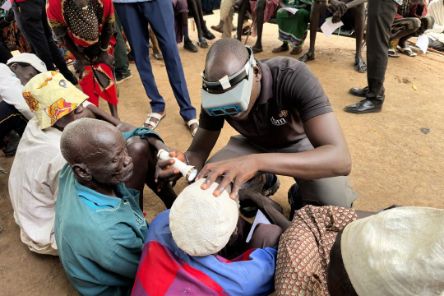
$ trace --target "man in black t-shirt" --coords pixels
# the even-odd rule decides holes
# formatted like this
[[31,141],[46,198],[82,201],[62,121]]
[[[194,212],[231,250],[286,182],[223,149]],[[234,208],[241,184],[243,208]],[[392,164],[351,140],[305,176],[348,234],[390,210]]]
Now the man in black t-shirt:
[[[292,58],[277,57],[259,63],[254,59],[251,49],[244,47],[242,43],[233,39],[221,39],[212,46],[207,55],[202,88],[202,107],[199,130],[185,154],[171,152],[171,156],[176,156],[201,169],[198,178],[206,178],[206,183],[202,186],[207,189],[218,177],[222,179],[213,194],[217,197],[227,186],[232,185],[231,197],[235,198],[241,186],[252,178],[259,172],[265,172],[294,177],[298,185],[293,209],[309,204],[350,207],[355,197],[344,176],[349,174],[351,167],[351,160],[343,134],[329,102],[319,82],[308,69],[306,65]],[[204,165],[218,138],[226,120],[240,135],[232,137],[227,145],[217,153]],[[170,166],[173,160],[163,162],[159,161],[158,179],[170,177],[179,172]]]

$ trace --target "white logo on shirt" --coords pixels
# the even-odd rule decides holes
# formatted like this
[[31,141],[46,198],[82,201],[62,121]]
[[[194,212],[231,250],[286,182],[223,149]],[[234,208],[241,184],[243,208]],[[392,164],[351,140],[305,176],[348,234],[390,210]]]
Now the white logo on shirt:
[[278,115],[279,118],[277,119],[275,119],[273,115],[270,119],[270,120],[272,124],[276,126],[280,126],[284,125],[288,123],[285,117],[289,116],[288,115],[288,111],[286,110],[282,110]]

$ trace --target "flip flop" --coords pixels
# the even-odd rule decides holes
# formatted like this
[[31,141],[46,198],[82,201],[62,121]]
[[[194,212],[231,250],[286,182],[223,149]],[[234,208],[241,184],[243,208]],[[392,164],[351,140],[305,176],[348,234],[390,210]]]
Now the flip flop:
[[153,130],[157,127],[160,122],[166,115],[166,113],[160,114],[162,113],[151,112],[153,113],[148,114],[148,116],[145,122],[144,121],[144,126],[148,128]]
[[391,57],[395,58],[399,58],[400,56],[396,51],[394,48],[390,48],[388,51],[388,56]]
[[408,46],[407,46],[403,48],[402,47],[398,45],[397,48],[400,52],[410,57],[414,57],[418,55],[417,54],[413,52],[413,50]]
[[199,121],[196,119],[192,119],[188,121],[187,120],[186,124],[188,127],[191,133],[192,137],[194,137],[198,129],[199,125]]

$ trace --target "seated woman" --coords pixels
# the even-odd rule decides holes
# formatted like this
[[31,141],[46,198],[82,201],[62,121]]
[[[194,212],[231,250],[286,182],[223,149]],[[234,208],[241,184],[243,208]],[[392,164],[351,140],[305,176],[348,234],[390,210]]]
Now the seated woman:
[[[308,24],[310,21],[310,13],[312,2],[311,0],[282,0],[281,2],[283,7],[278,10],[276,17],[279,30],[279,39],[284,43],[280,46],[272,50],[273,53],[278,53],[288,51],[290,46],[292,49],[290,54],[295,55],[300,53],[304,42],[307,36]],[[297,9],[296,13],[289,12],[286,8],[292,8]]]
[[426,17],[427,12],[426,1],[419,3],[411,0],[407,0],[403,2],[403,4],[398,6],[398,11],[395,17],[391,30],[391,47],[388,52],[388,55],[392,57],[397,57],[396,49],[400,52],[410,57],[415,57],[416,55],[410,47],[406,43],[409,38],[413,37],[417,37],[423,34],[427,29],[431,29],[433,26],[433,18],[429,17]]
[[[205,180],[201,179],[185,188],[175,201],[171,209],[159,214],[150,225],[146,241],[132,293],[134,295],[177,295],[185,293],[192,295],[269,295],[273,289],[273,279],[275,268],[276,245],[282,230],[278,225],[261,224],[255,229],[250,243],[245,243],[247,232],[240,225],[238,202],[230,198],[225,190],[220,197],[213,197],[212,192],[219,184],[213,184],[210,189],[204,190],[200,187]],[[226,248],[230,246],[244,244],[244,248]],[[265,201],[263,205],[269,205]]]

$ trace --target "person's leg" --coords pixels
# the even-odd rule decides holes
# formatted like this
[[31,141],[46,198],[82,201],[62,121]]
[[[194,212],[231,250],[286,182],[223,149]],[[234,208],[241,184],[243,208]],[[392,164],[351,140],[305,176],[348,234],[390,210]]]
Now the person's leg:
[[36,55],[45,63],[48,70],[55,70],[55,69],[48,43],[42,23],[42,8],[43,2],[39,1],[26,1],[24,2],[14,3],[13,8],[17,25],[27,41],[32,47]]
[[383,84],[388,60],[387,52],[389,47],[390,31],[396,12],[396,3],[392,0],[380,0],[378,1],[369,1],[368,6],[367,43],[368,84],[369,88],[368,98],[376,98],[376,97],[384,94]]
[[207,25],[206,27],[206,22],[204,18],[202,5],[202,1],[200,0],[195,0],[196,2],[197,7],[197,11],[199,14],[201,23],[201,27],[203,32],[203,37],[207,39],[207,40],[211,40],[215,39],[215,36],[209,31]]
[[259,224],[254,231],[252,238],[249,244],[249,248],[260,248],[273,247],[277,247],[279,242],[280,237],[283,232],[280,226],[272,224]]
[[389,42],[391,34],[391,29],[397,9],[396,3],[392,0],[380,0],[376,1],[369,1],[368,6],[367,37],[367,74],[368,88],[350,90],[351,94],[359,95],[363,94],[367,97],[360,102],[345,107],[343,111],[358,114],[374,112],[379,112],[382,108],[385,96],[383,86],[388,59]]
[[143,190],[145,184],[157,195],[161,198],[167,208],[170,208],[176,197],[174,190],[172,190],[171,186],[165,186],[159,192],[157,189],[157,185],[154,181],[157,158],[157,151],[152,147],[151,147],[146,139],[142,139],[138,137],[132,137],[127,140],[127,147],[129,156],[132,158],[134,165],[133,173],[130,179],[125,184],[130,188],[137,189],[140,193],[140,208],[143,209]]
[[140,11],[138,6],[145,3],[131,3],[127,4],[119,3],[115,3],[114,5],[120,21],[121,22],[131,47],[139,74],[145,89],[147,95],[151,101],[150,103],[152,112],[161,113],[165,112],[165,104],[163,99],[159,92],[154,78],[149,57],[148,38],[148,22]]
[[355,40],[356,38],[356,43],[355,62],[354,67],[358,72],[363,73],[367,71],[367,66],[364,61],[362,57],[362,52],[364,32],[365,18],[365,8],[364,4],[355,7],[350,10],[350,12],[353,16],[354,20],[354,27],[356,35]]
[[257,53],[262,52],[262,34],[264,21],[264,17],[266,4],[266,0],[257,0],[256,13],[256,28],[257,34],[256,41],[253,47],[252,48],[254,53]]
[[[223,34],[224,24],[224,18],[226,18],[231,7],[229,5],[232,0],[221,0],[220,4],[219,17],[219,21],[218,25],[214,26],[211,26],[211,29]],[[228,37],[229,38],[232,36]]]
[[127,49],[124,38],[122,32],[122,26],[117,16],[116,17],[115,27],[116,35],[116,44],[114,48],[114,57],[115,65],[114,69],[116,77],[117,82],[123,81],[125,79],[131,77],[131,73],[129,69],[129,63]]
[[[299,208],[306,204],[321,205],[333,205],[345,207],[350,207],[355,198],[355,194],[348,182],[348,178],[344,176],[337,176],[339,177],[324,178],[313,180],[303,180],[295,177],[296,184],[295,188],[297,193],[292,194],[293,196],[291,203],[293,207]],[[286,147],[277,149],[263,149],[267,152],[288,153],[296,153],[315,149],[307,137],[299,141],[298,142]]]
[[153,55],[156,60],[162,60],[163,58],[162,54],[161,54],[157,38],[152,29],[148,25],[149,31],[149,38],[152,44],[152,47]]
[[392,29],[392,35],[390,38],[391,40],[395,39],[399,39],[398,45],[402,48],[406,48],[406,41],[410,38],[416,35],[416,32],[420,29],[421,25],[421,22],[419,18],[403,18],[403,19],[395,21],[393,24]]
[[[118,103],[118,97],[117,88],[114,75],[113,68],[105,63],[101,63],[93,66],[94,81],[93,82],[95,91],[98,97],[102,97],[106,102],[107,100],[111,115],[117,119],[119,119],[117,107]],[[113,49],[108,50],[108,54],[113,55]],[[111,44],[115,43],[114,37]]]
[[208,48],[208,44],[206,40],[203,35],[203,30],[201,24],[202,22],[201,17],[198,11],[198,6],[196,2],[196,0],[188,0],[188,6],[190,13],[193,17],[194,18],[198,33],[198,45],[202,48]]
[[289,49],[289,44],[292,48],[290,54],[294,55],[298,54],[302,51],[302,47],[304,42],[307,35],[308,25],[310,21],[310,10],[301,8],[296,11],[295,15],[283,9],[279,9],[276,15],[277,22],[279,31],[279,39],[284,43],[279,47],[274,49],[273,52],[281,52]]
[[180,19],[183,33],[184,41],[183,39],[184,45],[184,49],[185,49],[191,52],[198,52],[198,49],[193,43],[189,36],[188,19],[188,8],[187,1],[185,0],[181,0],[184,2],[181,2],[182,6],[183,6],[180,12],[179,11]]
[[247,17],[247,14],[249,10],[250,6],[249,0],[240,0],[240,6],[238,12],[238,13],[237,34],[236,32],[237,36],[236,36],[239,41],[241,41],[242,37],[243,30],[243,26],[244,22]]
[[356,195],[349,184],[347,177],[343,176],[326,178],[314,180],[303,180],[297,179],[297,189],[293,194],[291,203],[293,208],[296,210],[308,204],[320,206],[327,205],[331,205],[349,208],[351,207],[353,202],[356,198]]
[[222,29],[221,27],[222,33],[222,38],[231,38],[232,29],[233,13],[233,9],[234,1],[236,0],[222,0],[220,10],[220,17],[222,24]]
[[150,2],[142,2],[144,8],[143,12],[146,18],[149,19],[150,24],[157,37],[164,59],[170,84],[173,90],[176,99],[179,105],[182,118],[186,121],[196,118],[196,110],[191,104],[182,65],[176,43],[174,28],[174,17],[172,3],[168,1],[154,1]]
[[299,58],[300,61],[305,62],[310,61],[315,59],[315,45],[317,32],[320,25],[320,22],[321,14],[323,14],[325,10],[325,4],[319,0],[315,0],[313,3],[311,11],[310,20],[310,43],[308,52],[303,55]]

